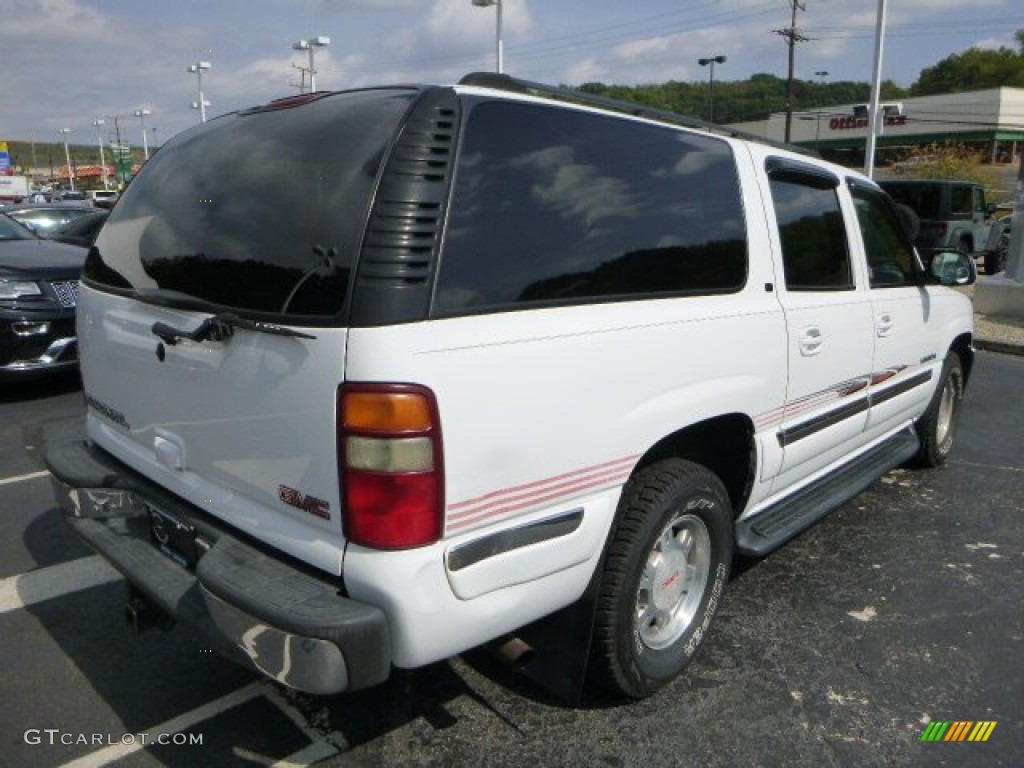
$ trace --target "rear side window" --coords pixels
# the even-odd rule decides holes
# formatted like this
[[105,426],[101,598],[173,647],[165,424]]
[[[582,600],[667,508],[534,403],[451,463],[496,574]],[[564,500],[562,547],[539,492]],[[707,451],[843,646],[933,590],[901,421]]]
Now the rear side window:
[[853,289],[853,283],[847,237],[836,189],[831,186],[823,186],[817,178],[804,183],[797,176],[771,177],[770,187],[781,241],[786,287],[791,291],[830,291]]
[[387,148],[416,91],[407,88],[342,93],[288,108],[269,107],[219,118],[178,137],[154,155],[117,204],[87,261],[83,276],[94,284],[124,291],[155,301],[207,305],[281,316],[335,317],[344,308],[350,273],[363,231],[374,185]]
[[953,185],[950,191],[951,197],[951,218],[964,219],[971,218],[973,214],[974,210],[973,188],[965,185]]
[[747,266],[746,233],[734,158],[727,142],[659,126],[561,108],[503,102],[483,102],[470,112],[456,175],[433,310],[435,315],[452,315],[481,310],[689,293],[735,292],[745,284]]

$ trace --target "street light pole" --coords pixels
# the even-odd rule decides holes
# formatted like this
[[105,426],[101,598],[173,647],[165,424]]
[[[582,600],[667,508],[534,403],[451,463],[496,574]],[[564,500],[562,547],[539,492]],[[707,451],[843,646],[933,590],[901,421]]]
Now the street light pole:
[[104,189],[108,189],[108,181],[107,168],[105,162],[104,148],[103,144],[102,127],[106,122],[102,119],[96,119],[91,123],[97,130],[99,153],[100,158],[101,176]]
[[[115,127],[116,144],[115,163],[115,169],[118,177],[119,189],[124,189],[125,183],[123,169],[124,165],[123,150],[119,125],[119,115],[114,115],[113,119]],[[129,149],[129,158],[130,156],[130,147]]]
[[65,154],[70,187],[71,191],[75,191],[74,178],[67,140],[67,134],[71,132],[71,129],[65,127],[57,130],[62,136]]
[[496,6],[496,72],[501,75],[504,71],[503,58],[503,5],[502,0],[472,0],[472,4],[477,7],[485,7]]
[[145,117],[151,114],[151,111],[147,109],[137,109],[133,112],[135,116],[140,118],[142,132],[144,153],[144,160],[148,160],[149,158],[147,133],[145,123]]
[[872,179],[874,170],[874,162],[879,124],[881,76],[883,60],[884,42],[884,33],[886,21],[886,0],[879,0],[877,14],[873,74],[869,108],[869,127],[865,153],[864,174]]
[[308,51],[310,80],[310,93],[316,93],[316,72],[314,62],[314,49],[318,47],[327,47],[331,41],[329,37],[325,36],[318,36],[307,39],[302,39],[293,44],[293,50]]
[[206,101],[203,95],[202,82],[202,71],[211,69],[212,66],[210,62],[200,61],[189,66],[186,70],[190,73],[196,74],[198,85],[198,102],[193,102],[192,107],[199,110],[201,122],[206,122],[206,117],[205,107],[212,105],[209,101]]
[[709,113],[708,122],[714,122],[713,105],[714,69],[715,62],[721,64],[727,62],[727,57],[723,54],[708,58],[702,58],[698,60],[699,66],[709,66]]
[[[820,134],[821,102],[822,100],[819,95],[818,104],[818,108],[816,118],[816,125],[815,148],[817,152],[819,146]],[[824,88],[824,78],[830,75],[828,71],[821,70],[815,72],[815,75],[820,78],[820,85]]]

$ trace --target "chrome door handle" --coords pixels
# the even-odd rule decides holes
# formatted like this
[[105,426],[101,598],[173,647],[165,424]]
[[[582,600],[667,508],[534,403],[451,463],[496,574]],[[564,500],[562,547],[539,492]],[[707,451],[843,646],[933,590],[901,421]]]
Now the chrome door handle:
[[817,354],[821,351],[824,341],[823,335],[820,328],[815,326],[809,326],[800,330],[799,335],[799,343],[801,354],[805,356],[812,356]]

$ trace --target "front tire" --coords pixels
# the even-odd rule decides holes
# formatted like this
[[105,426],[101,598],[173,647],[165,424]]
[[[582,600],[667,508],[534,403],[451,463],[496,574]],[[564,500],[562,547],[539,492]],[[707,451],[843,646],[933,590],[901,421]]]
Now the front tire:
[[915,462],[918,466],[937,467],[945,463],[952,449],[964,391],[964,377],[962,364],[959,355],[952,350],[948,355],[942,369],[940,382],[927,409],[917,423],[917,429],[921,443]]
[[686,667],[703,640],[720,603],[728,577],[733,548],[732,512],[728,495],[719,478],[704,468],[688,461],[673,459],[660,462],[637,473],[626,485],[605,558],[597,601],[590,672],[592,679],[607,688],[634,699],[648,696],[673,679]]

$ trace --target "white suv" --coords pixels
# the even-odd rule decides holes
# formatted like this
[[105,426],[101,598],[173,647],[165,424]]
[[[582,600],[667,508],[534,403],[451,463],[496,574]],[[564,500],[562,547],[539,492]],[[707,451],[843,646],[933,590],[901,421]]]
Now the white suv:
[[498,76],[475,75],[455,86],[379,88],[293,98],[212,120],[168,142],[127,189],[88,256],[77,309],[88,440],[49,447],[48,457],[59,498],[74,529],[124,573],[133,590],[128,613],[141,621],[148,606],[193,624],[223,651],[290,686],[316,693],[355,690],[487,642],[529,637],[526,626],[562,626],[533,650],[538,665],[552,646],[575,691],[585,675],[629,697],[649,695],[681,671],[705,637],[726,585],[734,551],[759,556],[786,542],[895,466],[913,458],[934,466],[946,458],[973,356],[970,302],[924,272],[888,195],[856,172],[673,115]]
[[87,193],[90,201],[97,207],[112,208],[119,197],[119,192],[115,190],[91,190]]

